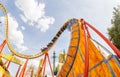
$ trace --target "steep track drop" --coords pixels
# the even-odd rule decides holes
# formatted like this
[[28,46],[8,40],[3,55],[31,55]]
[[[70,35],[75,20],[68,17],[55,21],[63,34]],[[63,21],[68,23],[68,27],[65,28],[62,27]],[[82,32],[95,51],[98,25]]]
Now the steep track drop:
[[[58,77],[84,77],[82,76],[86,77],[90,76],[91,77],[118,77],[120,73],[120,62],[116,56],[110,54],[108,58],[107,59],[101,54],[100,50],[96,47],[92,41],[88,31],[86,30],[84,33],[84,29],[83,27],[84,25],[87,30],[87,26],[84,23],[80,21],[79,23],[79,20],[77,24],[73,24],[71,27],[71,40],[66,60],[61,69],[58,75]],[[88,51],[88,55],[87,55],[89,60],[88,61],[87,68],[88,66],[87,70],[85,69],[86,65],[86,59],[85,61],[86,56],[86,52],[84,51],[86,51],[85,44],[86,46],[85,37],[85,33],[87,37]],[[88,73],[88,74],[84,72],[87,71]]]

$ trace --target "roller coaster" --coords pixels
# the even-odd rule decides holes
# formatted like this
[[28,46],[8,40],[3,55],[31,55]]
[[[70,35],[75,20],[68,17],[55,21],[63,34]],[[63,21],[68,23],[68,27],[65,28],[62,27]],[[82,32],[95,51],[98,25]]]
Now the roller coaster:
[[[51,41],[36,54],[32,55],[28,55],[22,54],[15,50],[12,46],[9,39],[9,33],[8,35],[9,30],[9,26],[8,22],[9,22],[8,18],[8,14],[6,9],[3,4],[0,3],[0,7],[4,13],[5,23],[5,37],[2,44],[0,46],[0,77],[12,77],[12,75],[10,75],[8,68],[9,67],[11,62],[12,62],[19,65],[18,69],[16,72],[16,76],[14,77],[27,77],[25,73],[26,72],[26,68],[29,61],[29,60],[41,57],[42,56],[44,56],[43,60],[38,67],[38,72],[37,70],[36,75],[31,75],[31,77],[44,77],[45,75],[46,64],[47,58],[49,64],[52,77],[54,77],[54,75],[50,61],[49,54],[50,49],[54,46],[61,34],[67,29],[71,32],[71,38],[67,55],[66,59],[63,65],[62,66],[61,70],[58,71],[57,77],[90,77],[119,77],[120,73],[120,59],[119,61],[120,56],[120,52],[106,37],[90,24],[83,19],[76,19],[74,18],[69,20],[63,24],[63,25],[58,31]],[[115,53],[116,55],[113,54],[101,44],[97,41],[93,39],[90,33],[89,28],[91,29],[101,37],[101,39],[103,39]],[[12,55],[4,54],[2,52],[6,44]],[[102,48],[108,53],[109,53],[109,57],[108,55],[106,59],[101,52],[102,51],[99,47],[95,46],[98,45]],[[27,60],[24,62],[17,58],[17,57]],[[6,58],[6,62],[4,62],[3,63],[2,58]],[[33,71],[33,67],[31,67],[28,69]]]

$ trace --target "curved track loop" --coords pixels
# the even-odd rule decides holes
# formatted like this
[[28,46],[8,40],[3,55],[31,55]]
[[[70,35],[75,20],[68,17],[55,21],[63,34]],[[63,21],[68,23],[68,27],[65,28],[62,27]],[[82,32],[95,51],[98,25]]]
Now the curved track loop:
[[8,14],[6,8],[5,10],[5,6],[0,3],[0,7],[4,13],[5,15],[5,21],[6,33],[5,32],[6,36],[5,40],[9,37],[7,36],[8,34]]
[[[8,29],[8,17],[7,12],[4,6],[0,3],[0,7],[3,11],[5,15],[5,21],[6,33],[6,37],[5,39],[7,43],[7,45],[9,49],[12,53],[13,54],[19,57],[27,59],[27,60],[30,59],[39,57],[46,53],[51,49],[65,29],[70,29],[71,33],[71,39],[69,49],[68,51],[66,60],[57,76],[60,77],[80,77],[84,75],[85,59],[85,38],[83,37],[85,33],[82,31],[84,31],[82,25],[81,27],[82,23],[77,19],[71,19],[66,22],[59,30],[55,36],[51,41],[51,42],[47,44],[48,45],[39,51],[39,53],[32,55],[25,55],[20,53],[15,50],[14,49],[11,45],[9,40]],[[119,61],[116,56],[111,55],[113,56],[108,57],[108,59],[106,59],[102,56],[100,52],[97,48],[93,43],[89,37],[87,37],[89,54],[89,60],[88,74],[86,77],[90,76],[95,77],[99,76],[100,77],[118,77],[120,73],[120,65]],[[119,54],[120,56],[120,53],[118,53]],[[113,49],[115,49],[114,47]]]
[[[47,52],[51,49],[58,39],[62,32],[64,32],[64,31],[69,25],[70,24],[72,23],[70,22],[78,19],[72,19],[70,20],[63,25],[60,29],[55,36],[51,41],[51,42],[47,44],[47,46],[42,49],[40,50],[42,51],[38,51],[40,52],[34,55],[25,55],[20,53],[13,49],[13,48],[10,43],[9,38],[7,40],[7,44],[10,51],[17,56],[22,57],[20,58],[25,58],[29,59],[36,58],[41,56]],[[8,35],[9,34],[5,35],[8,36]],[[8,32],[7,30],[6,33]]]
[[5,15],[5,20],[6,34],[6,38],[5,38],[7,42],[7,45],[10,51],[15,55],[19,57],[27,59],[31,59],[36,58],[41,56],[50,50],[56,42],[59,37],[60,36],[63,31],[64,33],[64,30],[70,26],[72,26],[73,22],[74,24],[76,20],[77,22],[77,19],[71,19],[66,22],[59,30],[56,34],[54,38],[52,39],[50,43],[47,44],[47,46],[40,50],[39,53],[32,55],[28,55],[22,54],[15,50],[14,49],[11,44],[9,40],[9,35],[8,34],[9,30],[8,21],[8,16],[7,11],[4,6],[0,3],[0,7],[3,11]]

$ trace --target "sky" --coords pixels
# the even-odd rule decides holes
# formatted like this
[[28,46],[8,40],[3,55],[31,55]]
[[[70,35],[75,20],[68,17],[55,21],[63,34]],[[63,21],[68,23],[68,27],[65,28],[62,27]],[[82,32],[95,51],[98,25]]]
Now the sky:
[[[111,19],[113,15],[113,7],[118,7],[116,6],[120,4],[120,0],[73,0],[49,0],[0,0],[0,1],[6,8],[8,12],[9,20],[9,29],[10,41],[15,49],[17,51],[24,54],[34,54],[39,52],[41,48],[46,46],[51,40],[62,25],[69,19],[74,18],[78,18],[78,19],[82,18],[84,19],[91,24],[101,32],[107,37],[108,37],[107,33],[107,28],[111,27]],[[52,55],[53,51],[57,51],[57,57],[59,53],[64,50],[67,51],[69,45],[70,39],[70,33],[67,29],[61,36],[58,41],[50,51],[49,54],[50,52],[51,63],[52,61]],[[1,43],[4,38],[4,15],[1,9],[0,12],[0,21],[2,22],[0,25],[0,41]],[[39,59],[35,59],[35,60],[31,60],[29,63],[29,65],[31,65],[33,61],[35,62],[35,66],[37,66],[39,63]],[[12,64],[10,67],[10,72],[12,75],[14,77],[14,73],[11,71],[16,71],[13,69],[17,67],[17,64],[14,68]],[[5,52],[6,53],[10,53],[6,46],[4,50]],[[98,41],[99,40],[101,39],[99,38],[93,34],[92,34],[95,39],[96,37]],[[49,72],[49,70],[46,71]]]

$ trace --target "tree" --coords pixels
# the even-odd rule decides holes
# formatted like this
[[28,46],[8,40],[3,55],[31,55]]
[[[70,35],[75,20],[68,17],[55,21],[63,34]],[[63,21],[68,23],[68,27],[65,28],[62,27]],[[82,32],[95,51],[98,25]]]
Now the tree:
[[120,50],[120,6],[116,7],[118,8],[114,8],[113,15],[113,17],[111,21],[112,25],[112,27],[110,28],[108,28],[108,32],[109,38],[118,49]]

